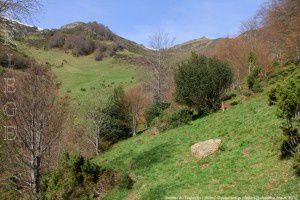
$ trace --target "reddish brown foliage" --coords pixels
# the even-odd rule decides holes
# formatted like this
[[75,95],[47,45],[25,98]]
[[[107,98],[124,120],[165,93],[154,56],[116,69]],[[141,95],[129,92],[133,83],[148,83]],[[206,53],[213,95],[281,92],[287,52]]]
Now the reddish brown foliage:
[[266,32],[276,59],[280,61],[288,59],[289,60],[299,60],[300,46],[300,1],[296,0],[271,0],[261,9],[259,13],[262,17],[263,26]]
[[133,134],[136,134],[137,128],[139,122],[144,122],[144,112],[147,107],[149,104],[149,96],[143,91],[142,87],[138,86],[135,86],[126,91],[124,97],[124,101],[126,106],[129,110],[132,120],[132,126]]

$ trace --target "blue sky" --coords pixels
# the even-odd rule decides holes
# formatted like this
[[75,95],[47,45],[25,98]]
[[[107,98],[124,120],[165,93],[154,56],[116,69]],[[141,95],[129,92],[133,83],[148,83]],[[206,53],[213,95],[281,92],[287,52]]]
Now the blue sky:
[[36,25],[42,28],[57,28],[61,26],[72,22],[79,21],[87,22],[92,21],[97,21],[106,25],[114,32],[119,35],[126,38],[145,45],[148,45],[149,36],[155,32],[160,31],[168,32],[171,36],[176,38],[175,43],[179,43],[205,36],[211,38],[215,38],[236,35],[239,31],[240,23],[254,15],[264,0],[71,0],[42,0],[43,8],[36,16]]

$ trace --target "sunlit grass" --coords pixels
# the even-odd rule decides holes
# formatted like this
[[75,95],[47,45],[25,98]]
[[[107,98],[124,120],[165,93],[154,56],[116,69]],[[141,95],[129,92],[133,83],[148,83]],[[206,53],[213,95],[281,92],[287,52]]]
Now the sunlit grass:
[[[299,195],[300,182],[295,175],[289,160],[279,160],[280,147],[283,137],[279,127],[281,122],[275,115],[277,109],[268,106],[265,94],[253,98],[249,101],[224,112],[218,112],[193,122],[189,125],[162,133],[156,136],[152,136],[146,133],[115,145],[111,150],[94,160],[101,165],[129,172],[135,181],[134,189],[127,191],[114,191],[108,195],[107,199],[113,199],[118,195],[128,199],[163,199],[167,196],[197,196],[201,197],[208,196],[291,196]],[[190,155],[190,146],[199,141],[206,140],[212,138],[222,138],[222,148],[215,154],[200,161]]]
[[78,109],[85,109],[85,107],[96,104],[99,96],[107,96],[112,89],[117,85],[121,85],[125,87],[135,82],[135,77],[138,67],[116,62],[113,58],[106,58],[102,61],[95,61],[93,55],[77,57],[58,49],[44,50],[26,46],[20,44],[18,47],[41,63],[50,65],[58,80],[61,84],[61,90],[62,94],[70,96],[72,100],[72,102],[76,104]]

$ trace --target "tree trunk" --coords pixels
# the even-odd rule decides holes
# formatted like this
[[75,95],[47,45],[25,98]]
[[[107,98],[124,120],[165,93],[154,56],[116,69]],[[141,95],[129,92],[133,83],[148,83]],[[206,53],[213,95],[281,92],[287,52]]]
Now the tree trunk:
[[251,70],[251,64],[249,64],[248,69],[248,73],[250,76]]
[[134,113],[133,118],[133,136],[137,135],[136,134],[137,124],[137,115],[138,114]]
[[99,127],[97,127],[97,131],[95,141],[96,139],[95,143],[96,153],[97,156],[99,153],[99,149],[100,151],[99,146],[100,148],[99,143],[100,135],[100,131]]
[[40,185],[39,186],[40,181],[41,173],[40,175],[41,161],[39,156],[32,156],[32,168],[31,172],[32,186],[33,198],[35,199],[39,199]]

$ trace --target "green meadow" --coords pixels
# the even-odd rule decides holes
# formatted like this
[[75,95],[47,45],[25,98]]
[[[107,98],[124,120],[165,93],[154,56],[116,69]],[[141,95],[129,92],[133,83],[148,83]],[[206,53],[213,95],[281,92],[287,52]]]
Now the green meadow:
[[74,57],[71,53],[67,53],[61,50],[57,49],[43,50],[32,47],[25,46],[21,46],[22,50],[27,52],[27,54],[31,56],[41,63],[50,65],[59,82],[61,82],[61,90],[63,94],[66,94],[71,97],[74,101],[80,105],[91,104],[99,95],[104,96],[115,86],[121,85],[125,87],[135,82],[135,77],[138,67],[117,62],[113,57],[106,58],[102,61],[95,61],[93,55],[77,57]]
[[[103,155],[98,156],[94,161],[100,165],[128,172],[135,182],[132,190],[115,190],[107,195],[106,199],[144,199],[164,199],[168,197],[180,197],[233,196],[237,197],[250,196],[292,196],[297,197],[300,193],[300,183],[292,168],[292,160],[279,160],[280,148],[283,138],[280,128],[281,121],[276,116],[276,108],[268,106],[266,95],[263,94],[252,98],[224,112],[218,112],[197,120],[188,125],[159,134],[155,136],[145,133],[117,144],[113,148]],[[190,148],[195,142],[207,140],[212,138],[220,138],[222,142],[221,148],[216,154],[200,160],[191,156]]]

